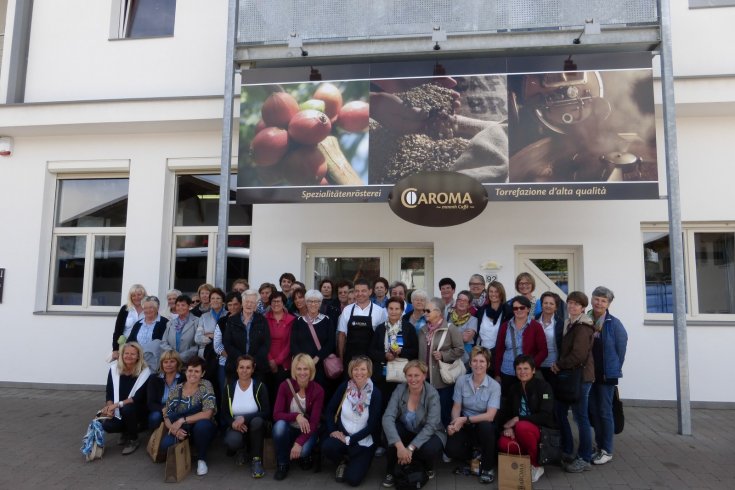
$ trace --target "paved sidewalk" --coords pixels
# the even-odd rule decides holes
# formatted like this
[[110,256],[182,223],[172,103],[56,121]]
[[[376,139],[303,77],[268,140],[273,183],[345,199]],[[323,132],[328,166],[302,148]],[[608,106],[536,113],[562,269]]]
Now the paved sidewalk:
[[[80,452],[81,439],[92,416],[104,402],[104,392],[43,390],[0,388],[0,411],[2,423],[0,435],[0,483],[1,489],[110,488],[236,488],[287,489],[296,485],[305,490],[346,488],[333,480],[334,466],[326,462],[321,473],[303,472],[295,467],[285,482],[274,482],[271,471],[263,480],[255,481],[250,478],[246,467],[236,467],[232,459],[225,456],[221,440],[215,442],[210,453],[209,474],[199,478],[193,473],[177,485],[163,483],[164,467],[151,463],[143,446],[131,456],[123,457],[115,444],[117,436],[111,436],[104,459],[86,464]],[[635,408],[627,407],[625,432],[616,437],[615,460],[583,474],[567,474],[555,467],[547,467],[545,475],[534,487],[540,489],[640,489],[659,488],[682,489],[735,489],[735,473],[730,472],[735,456],[735,410],[693,410],[693,437],[676,436],[676,411],[669,408]],[[439,463],[436,477],[424,488],[428,490],[493,489],[498,485],[480,485],[475,477],[455,476],[450,472],[455,465]],[[362,488],[378,490],[384,473],[384,458],[377,458]]]

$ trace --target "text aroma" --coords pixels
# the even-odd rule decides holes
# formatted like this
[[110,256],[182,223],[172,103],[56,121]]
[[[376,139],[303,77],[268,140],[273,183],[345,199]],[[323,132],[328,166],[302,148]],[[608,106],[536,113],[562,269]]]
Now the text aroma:
[[463,204],[473,204],[472,199],[469,192],[462,193],[460,192],[430,192],[426,193],[422,192],[418,192],[416,188],[408,188],[401,193],[401,203],[408,208],[414,208],[421,204],[426,205],[440,205]]

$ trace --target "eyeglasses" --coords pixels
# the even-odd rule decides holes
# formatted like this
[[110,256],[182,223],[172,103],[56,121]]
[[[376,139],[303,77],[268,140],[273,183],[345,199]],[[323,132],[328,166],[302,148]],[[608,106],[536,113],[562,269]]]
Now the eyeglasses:
[[530,286],[533,285],[529,282],[519,282],[518,285],[521,286]]
[[306,303],[317,304],[321,303],[321,301],[319,300],[306,300]]
[[472,286],[484,286],[484,283],[474,282],[470,282],[469,285]]
[[525,310],[528,308],[525,306],[514,306],[513,309],[513,311],[520,311]]
[[423,310],[424,314],[428,314],[432,312],[430,311],[434,311],[429,309],[425,309]]

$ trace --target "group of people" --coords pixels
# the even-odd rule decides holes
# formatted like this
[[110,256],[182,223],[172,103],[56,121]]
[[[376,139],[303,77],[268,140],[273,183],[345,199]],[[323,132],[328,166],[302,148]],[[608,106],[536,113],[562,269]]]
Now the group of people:
[[[564,470],[577,474],[613,460],[613,393],[621,376],[627,342],[625,327],[608,310],[615,295],[602,285],[593,291],[591,305],[585,292],[571,291],[564,302],[556,293],[546,292],[536,298],[534,277],[523,272],[515,280],[516,295],[508,301],[503,283],[472,275],[467,289],[456,293],[456,284],[450,277],[439,281],[440,297],[431,298],[421,289],[410,292],[404,283],[379,278],[372,284],[364,278],[336,283],[324,278],[317,289],[309,290],[290,273],[282,274],[278,288],[269,282],[252,291],[245,280],[237,280],[229,294],[206,283],[198,288],[199,305],[178,291],[169,291],[164,307],[139,284],[132,287],[116,321],[103,417],[105,432],[119,432],[123,454],[131,454],[139,447],[138,432],[165,424],[166,434],[161,443],[162,450],[188,437],[196,450],[198,475],[207,474],[207,450],[219,432],[237,465],[249,463],[252,478],[264,477],[263,456],[265,437],[272,435],[276,462],[275,480],[285,480],[293,462],[305,469],[319,467],[322,457],[336,463],[335,480],[357,486],[363,481],[375,456],[386,455],[385,487],[392,487],[409,468],[432,479],[435,461],[480,459],[479,481],[492,483],[498,451],[528,454],[534,483],[545,472],[537,456],[542,427],[561,430]],[[568,415],[570,407],[579,436],[576,452]]]

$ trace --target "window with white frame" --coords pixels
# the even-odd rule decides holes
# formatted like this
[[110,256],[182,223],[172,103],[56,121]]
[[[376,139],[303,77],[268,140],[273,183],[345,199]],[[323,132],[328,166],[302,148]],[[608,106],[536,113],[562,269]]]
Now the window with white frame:
[[176,0],[113,0],[112,7],[111,38],[115,39],[134,38],[163,37],[173,36],[175,20]]
[[121,298],[125,245],[125,237],[128,195],[128,178],[61,178],[57,180],[53,230],[49,302],[49,310],[77,310],[81,309],[102,310],[119,308]]
[[[190,294],[196,292],[198,286],[205,282],[214,283],[217,240],[217,228],[219,197],[219,174],[181,174],[176,177],[176,191],[172,263],[172,287]],[[227,288],[236,278],[247,278],[249,273],[250,239],[252,219],[252,206],[236,205],[236,175],[232,174],[230,182],[230,197],[226,284]]]
[[[683,246],[686,282],[686,307],[689,317],[705,317],[709,319],[732,319],[735,314],[735,225],[727,224],[722,225],[688,224],[683,226]],[[673,313],[673,299],[671,269],[671,258],[668,229],[665,225],[643,226],[643,254],[645,275],[646,305],[648,314]]]

